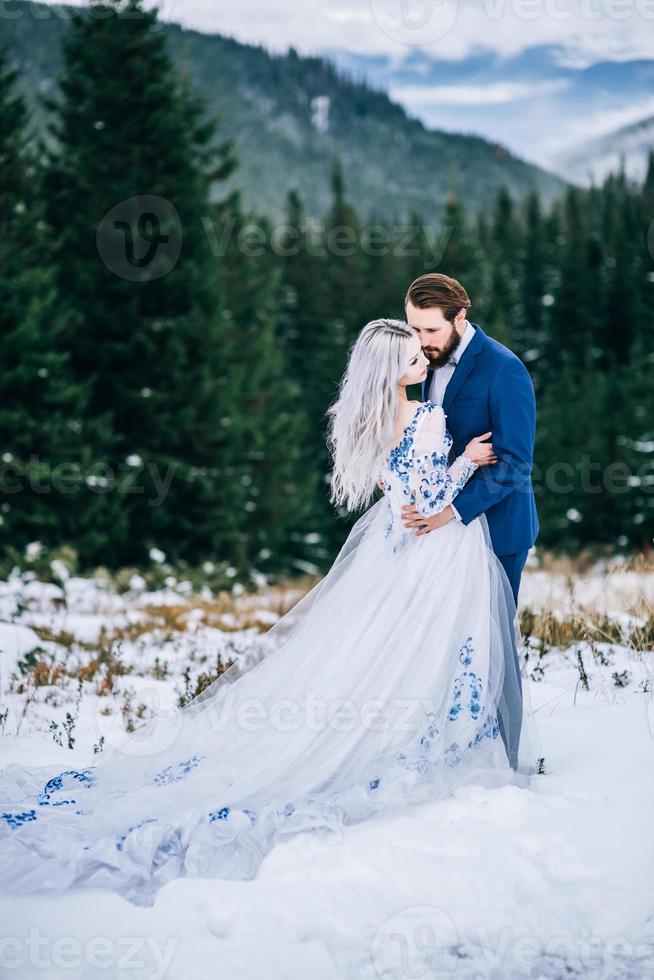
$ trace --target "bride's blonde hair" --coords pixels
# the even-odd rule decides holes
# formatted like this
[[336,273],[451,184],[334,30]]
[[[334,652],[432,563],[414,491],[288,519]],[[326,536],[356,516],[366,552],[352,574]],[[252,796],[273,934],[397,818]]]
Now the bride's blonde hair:
[[372,497],[380,472],[392,447],[398,404],[397,383],[407,370],[410,357],[408,342],[415,334],[407,323],[396,319],[381,318],[366,323],[350,352],[348,365],[340,385],[339,396],[328,410],[328,442],[333,461],[331,480],[331,501],[353,511],[367,504]]

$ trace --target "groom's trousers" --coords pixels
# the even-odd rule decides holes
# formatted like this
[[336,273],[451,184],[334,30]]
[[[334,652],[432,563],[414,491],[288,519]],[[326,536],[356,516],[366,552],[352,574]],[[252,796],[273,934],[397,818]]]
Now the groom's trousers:
[[[520,690],[517,700],[513,689],[505,688],[505,693],[509,733],[507,738],[505,725],[501,714],[498,718],[500,733],[504,743],[509,761],[512,768],[517,769],[518,752],[522,720],[522,685],[519,658],[517,649],[513,645],[512,652],[515,662]],[[497,556],[506,573],[517,605],[521,576],[529,551]]]
[[519,553],[497,556],[506,573],[513,592],[514,597],[517,607],[518,601],[518,596],[522,572],[528,556],[528,550]]

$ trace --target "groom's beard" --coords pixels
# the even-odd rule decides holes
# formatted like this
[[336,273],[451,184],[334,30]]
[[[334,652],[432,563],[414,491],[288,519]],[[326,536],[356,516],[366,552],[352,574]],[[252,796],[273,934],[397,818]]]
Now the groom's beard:
[[461,337],[453,325],[452,331],[443,348],[434,348],[424,347],[423,351],[430,361],[430,368],[435,369],[440,367],[447,363],[450,357],[460,344]]

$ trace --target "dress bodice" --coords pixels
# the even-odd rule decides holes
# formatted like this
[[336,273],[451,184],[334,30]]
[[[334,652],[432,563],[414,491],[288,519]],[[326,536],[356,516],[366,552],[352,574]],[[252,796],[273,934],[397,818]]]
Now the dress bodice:
[[388,508],[388,521],[386,533],[395,550],[405,546],[415,535],[415,530],[405,528],[401,521],[401,507],[412,503],[422,515],[429,517],[442,511],[451,503],[478,466],[462,454],[448,468],[448,455],[454,441],[446,426],[446,416],[441,405],[429,400],[419,404],[411,422],[404,429],[402,440],[391,451],[380,475],[384,485]]

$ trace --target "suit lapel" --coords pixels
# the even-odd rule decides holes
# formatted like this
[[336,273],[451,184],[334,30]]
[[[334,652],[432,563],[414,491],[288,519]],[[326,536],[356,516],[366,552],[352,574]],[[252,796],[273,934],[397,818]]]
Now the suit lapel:
[[428,400],[431,383],[433,375],[433,369],[429,368],[425,379],[422,384],[422,400],[423,402]]
[[486,336],[477,324],[472,324],[475,328],[475,334],[463,353],[446,387],[443,402],[443,409],[446,415],[475,364],[476,358],[481,351]]

